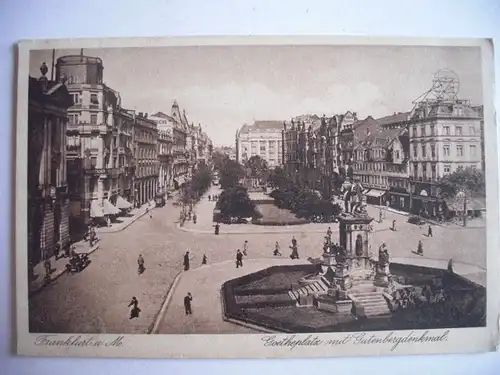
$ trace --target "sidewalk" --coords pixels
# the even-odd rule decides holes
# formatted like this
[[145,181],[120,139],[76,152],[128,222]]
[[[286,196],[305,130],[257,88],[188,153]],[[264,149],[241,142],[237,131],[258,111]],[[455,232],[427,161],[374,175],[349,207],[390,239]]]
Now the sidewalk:
[[154,203],[150,206],[148,206],[148,203],[146,203],[139,208],[132,209],[128,215],[128,216],[123,217],[118,217],[118,222],[112,223],[110,227],[100,227],[96,228],[96,233],[114,233],[119,232],[125,229],[148,212],[147,209],[152,209],[156,207]]
[[[39,291],[61,276],[67,272],[66,265],[70,259],[66,257],[62,257],[56,260],[55,256],[50,258],[52,268],[51,273],[51,277],[50,282],[47,283],[45,280],[45,273],[44,262],[42,261],[33,267],[33,271],[35,278],[29,281],[29,294],[30,296]],[[99,239],[95,245],[90,249],[88,242],[83,242],[83,241],[73,244],[77,253],[86,253],[90,255],[97,250],[100,246],[100,241]]]

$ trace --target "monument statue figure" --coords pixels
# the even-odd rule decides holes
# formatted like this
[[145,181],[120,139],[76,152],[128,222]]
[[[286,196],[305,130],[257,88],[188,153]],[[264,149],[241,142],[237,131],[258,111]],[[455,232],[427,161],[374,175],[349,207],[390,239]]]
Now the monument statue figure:
[[363,256],[363,240],[361,234],[359,234],[356,236],[355,247],[355,253],[357,257]]
[[378,261],[380,268],[383,269],[387,266],[389,265],[389,255],[387,247],[385,243],[383,243],[379,248],[379,252]]
[[346,179],[341,188],[341,192],[343,193],[344,209],[346,213],[362,213],[362,205],[363,199],[362,194],[363,188],[361,184],[357,181],[352,182],[350,177]]

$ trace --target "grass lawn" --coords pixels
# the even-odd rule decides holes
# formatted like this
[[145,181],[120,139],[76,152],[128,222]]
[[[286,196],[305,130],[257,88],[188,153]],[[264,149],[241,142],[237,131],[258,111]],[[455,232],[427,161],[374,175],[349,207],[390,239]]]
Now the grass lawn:
[[273,204],[258,204],[256,208],[261,214],[262,218],[257,221],[257,224],[266,225],[292,225],[308,223],[307,219],[301,219],[296,217],[295,214],[288,210],[279,208]]

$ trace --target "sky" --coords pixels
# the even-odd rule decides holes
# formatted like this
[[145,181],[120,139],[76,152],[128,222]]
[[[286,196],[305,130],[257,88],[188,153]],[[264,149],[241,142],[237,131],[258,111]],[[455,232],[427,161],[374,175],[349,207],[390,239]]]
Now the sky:
[[[439,69],[452,69],[460,79],[458,98],[469,99],[475,105],[482,104],[480,48],[464,47],[330,46],[202,46],[197,47],[163,47],[84,49],[84,55],[98,57],[104,61],[104,83],[120,93],[123,107],[152,114],[158,111],[169,113],[174,99],[185,112],[189,121],[201,124],[216,146],[234,144],[236,130],[246,123],[250,124],[257,120],[286,120],[302,114],[332,115],[349,111],[357,112],[360,119],[370,115],[376,118],[413,109],[412,102],[431,87],[434,75]],[[52,59],[52,50],[31,51],[30,62],[30,75],[40,77],[40,64],[45,61],[49,67],[49,78]],[[80,54],[80,50],[56,50],[56,58],[66,55]]]

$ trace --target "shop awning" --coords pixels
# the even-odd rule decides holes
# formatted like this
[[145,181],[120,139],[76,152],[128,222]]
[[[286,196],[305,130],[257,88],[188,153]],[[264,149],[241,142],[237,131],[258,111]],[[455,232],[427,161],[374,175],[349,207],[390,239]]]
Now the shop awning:
[[99,218],[104,217],[103,207],[101,206],[97,200],[92,200],[90,210],[90,217],[93,218]]
[[374,189],[372,189],[365,193],[365,195],[370,197],[379,198],[386,193],[386,191]]
[[104,199],[103,202],[103,209],[104,215],[116,215],[121,213],[121,211],[111,203],[108,199]]
[[116,206],[119,209],[126,210],[131,208],[132,206],[132,204],[122,197],[118,195],[117,197]]
[[185,176],[179,176],[174,178],[174,181],[180,186],[186,183],[186,179]]

